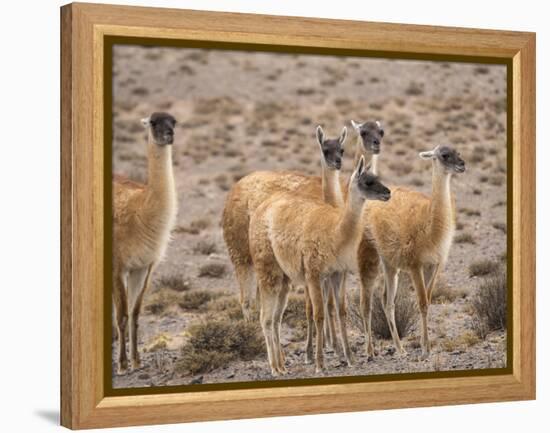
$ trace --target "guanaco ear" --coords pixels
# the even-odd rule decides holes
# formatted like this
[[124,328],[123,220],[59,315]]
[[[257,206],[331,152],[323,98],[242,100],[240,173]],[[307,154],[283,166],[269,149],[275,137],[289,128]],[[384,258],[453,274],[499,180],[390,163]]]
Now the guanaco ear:
[[439,146],[436,146],[433,150],[429,151],[420,152],[419,155],[422,159],[426,160],[435,158],[436,152]]
[[143,118],[142,117],[141,122],[144,127],[148,127],[150,124],[150,117],[145,117],[147,118]]
[[356,176],[360,176],[365,170],[365,159],[363,155],[362,154],[358,163],[355,172],[356,170]]
[[353,120],[351,120],[351,124],[353,128],[357,131],[359,131],[359,130],[361,126],[361,124],[356,122]]
[[319,124],[316,129],[316,135],[318,143],[322,146],[324,139],[324,132],[321,126]]
[[347,128],[345,125],[342,130],[341,134],[339,138],[339,142],[342,146],[347,136]]

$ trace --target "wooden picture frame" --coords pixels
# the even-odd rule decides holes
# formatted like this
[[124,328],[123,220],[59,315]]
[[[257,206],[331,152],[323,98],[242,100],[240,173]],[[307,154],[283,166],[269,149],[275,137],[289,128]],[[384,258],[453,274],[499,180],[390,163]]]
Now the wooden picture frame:
[[[61,215],[61,424],[72,429],[320,413],[534,399],[535,393],[535,33],[530,33],[378,23],[103,5],[77,3],[61,7]],[[459,377],[435,377],[339,384],[323,384],[144,395],[107,396],[105,390],[105,346],[104,342],[105,312],[103,285],[105,269],[104,232],[110,214],[105,212],[105,200],[110,186],[105,181],[104,119],[105,41],[107,37],[130,37],[278,46],[284,49],[313,47],[318,49],[363,51],[379,56],[426,59],[459,56],[490,59],[509,65],[509,136],[512,155],[509,176],[511,240],[513,254],[509,255],[512,326],[508,329],[511,365],[502,373]]]

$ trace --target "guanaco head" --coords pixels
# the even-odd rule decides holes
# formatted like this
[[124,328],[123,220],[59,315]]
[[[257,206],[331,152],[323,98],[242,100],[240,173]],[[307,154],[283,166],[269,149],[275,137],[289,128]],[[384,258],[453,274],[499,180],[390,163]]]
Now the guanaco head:
[[342,157],[344,152],[343,145],[347,135],[347,128],[344,127],[339,137],[334,139],[326,138],[323,130],[321,126],[317,126],[316,133],[317,141],[320,147],[322,155],[322,163],[331,170],[340,170],[342,165]]
[[149,129],[149,133],[154,143],[160,146],[170,145],[173,144],[174,136],[174,130],[176,123],[175,118],[170,114],[162,112],[155,112],[149,117],[142,119],[141,121],[144,126]]
[[380,148],[383,136],[384,136],[384,130],[381,125],[380,121],[369,121],[362,123],[358,123],[351,119],[351,123],[356,132],[360,137],[365,151],[375,154],[380,154]]
[[391,198],[391,190],[381,183],[378,177],[369,172],[370,164],[366,167],[364,156],[361,156],[353,173],[350,179],[350,187],[356,190],[363,199],[387,201]]
[[437,162],[443,169],[447,173],[463,173],[465,170],[465,163],[457,151],[447,146],[441,146],[437,145],[432,151],[419,152],[419,156],[423,159],[430,159]]

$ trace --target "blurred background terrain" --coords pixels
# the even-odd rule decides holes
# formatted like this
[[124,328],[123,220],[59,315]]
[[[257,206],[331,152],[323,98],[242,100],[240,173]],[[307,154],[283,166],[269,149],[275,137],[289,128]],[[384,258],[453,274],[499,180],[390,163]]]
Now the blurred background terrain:
[[[168,111],[179,120],[173,151],[179,202],[178,222],[164,262],[157,268],[151,290],[146,294],[139,328],[143,368],[120,376],[113,373],[113,387],[129,387],[260,380],[271,380],[259,325],[242,322],[234,274],[225,249],[219,224],[226,194],[234,182],[252,171],[284,169],[313,174],[321,172],[314,130],[320,123],[328,136],[336,136],[344,125],[348,126],[344,175],[350,173],[356,137],[349,121],[381,120],[385,133],[379,166],[384,183],[402,185],[429,193],[431,189],[431,164],[418,158],[417,153],[443,143],[455,147],[466,160],[467,172],[452,179],[457,206],[457,234],[430,312],[431,357],[421,361],[415,299],[406,276],[402,274],[396,315],[408,355],[404,360],[394,357],[380,306],[376,303],[374,323],[378,356],[367,362],[357,305],[357,283],[354,277],[348,279],[349,338],[357,360],[353,368],[344,367],[334,352],[326,352],[326,376],[375,374],[504,367],[506,360],[506,283],[504,263],[506,259],[506,66],[456,63],[170,48],[116,46],[113,54],[113,172],[146,183],[146,134],[139,120],[155,111]],[[302,293],[293,292],[285,315],[283,339],[291,378],[316,377],[313,367],[304,365],[305,316]]]

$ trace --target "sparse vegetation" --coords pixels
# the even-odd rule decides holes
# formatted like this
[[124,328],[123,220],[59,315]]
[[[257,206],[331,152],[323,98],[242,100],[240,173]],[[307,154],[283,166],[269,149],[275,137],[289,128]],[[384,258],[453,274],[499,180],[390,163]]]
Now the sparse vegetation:
[[184,280],[181,276],[170,274],[165,274],[160,277],[157,284],[159,288],[168,288],[177,292],[182,292],[190,289],[190,283],[188,280]]
[[210,312],[222,312],[229,318],[235,320],[239,320],[243,319],[242,310],[241,306],[237,298],[233,294],[228,296],[223,296],[217,297],[208,302],[206,306],[206,310]]
[[424,86],[421,84],[414,82],[410,82],[408,87],[405,89],[405,93],[410,96],[418,96],[423,94],[424,92]]
[[442,283],[441,284],[437,284],[432,293],[432,303],[451,303],[458,299],[462,299],[466,298],[469,292],[468,290],[461,288],[453,288],[446,284]]
[[290,295],[288,300],[287,307],[284,314],[283,323],[293,328],[293,339],[296,341],[300,341],[304,339],[306,335],[307,324],[305,310],[305,301],[303,293],[302,295]]
[[218,298],[219,294],[205,290],[198,290],[185,293],[181,299],[178,303],[179,307],[186,311],[193,310],[201,309],[207,303],[213,299]]
[[480,211],[476,209],[466,208],[460,208],[459,211],[460,213],[464,213],[465,215],[470,217],[473,216],[480,216],[481,214],[481,212]]
[[485,276],[490,274],[498,270],[500,265],[496,262],[491,260],[485,259],[483,260],[477,261],[470,264],[469,268],[469,272],[470,276]]
[[217,247],[215,242],[206,240],[203,239],[198,242],[197,243],[193,248],[193,252],[197,254],[205,255],[209,255],[217,252]]
[[489,179],[489,183],[494,186],[500,186],[504,184],[505,178],[502,176],[493,176]]
[[[396,324],[400,338],[404,338],[408,335],[418,316],[418,312],[414,295],[410,289],[410,285],[407,278],[401,278],[400,280],[395,303],[395,312]],[[378,337],[384,339],[391,339],[391,335],[383,308],[380,290],[376,290],[373,296],[373,301],[371,323],[373,333]],[[348,308],[350,319],[354,326],[358,329],[363,330],[362,317],[360,310],[359,297],[359,293],[355,292],[350,298]]]
[[226,317],[218,319],[209,317],[204,320],[190,326],[188,330],[189,338],[181,350],[181,359],[175,364],[175,372],[180,375],[203,373],[211,371],[226,365],[232,361],[239,360],[249,360],[265,354],[264,340],[258,322],[248,323],[242,320],[233,320]]
[[506,329],[507,319],[507,280],[504,268],[498,268],[487,278],[480,283],[471,303],[473,310],[473,327],[479,337],[485,339],[489,331]]
[[460,233],[456,235],[455,235],[454,239],[455,243],[460,244],[468,243],[471,244],[475,244],[475,241],[473,237],[470,233],[466,232],[462,233]]
[[447,352],[454,352],[458,350],[463,351],[468,348],[478,343],[479,343],[480,339],[474,332],[470,331],[466,331],[455,338],[449,337],[444,338],[440,343],[442,349]]
[[195,235],[199,233],[210,226],[210,220],[207,218],[200,218],[193,221],[187,226],[178,226],[174,231],[177,233],[187,233]]
[[504,233],[508,232],[507,231],[507,227],[505,223],[497,222],[495,222],[491,225],[496,229],[501,231]]
[[220,278],[225,274],[226,270],[226,265],[222,263],[213,262],[211,263],[207,263],[201,266],[199,270],[199,277],[203,277]]
[[144,309],[146,313],[157,315],[161,315],[168,311],[171,306],[176,306],[181,298],[180,294],[169,289],[160,289],[150,294],[145,296],[144,301]]

